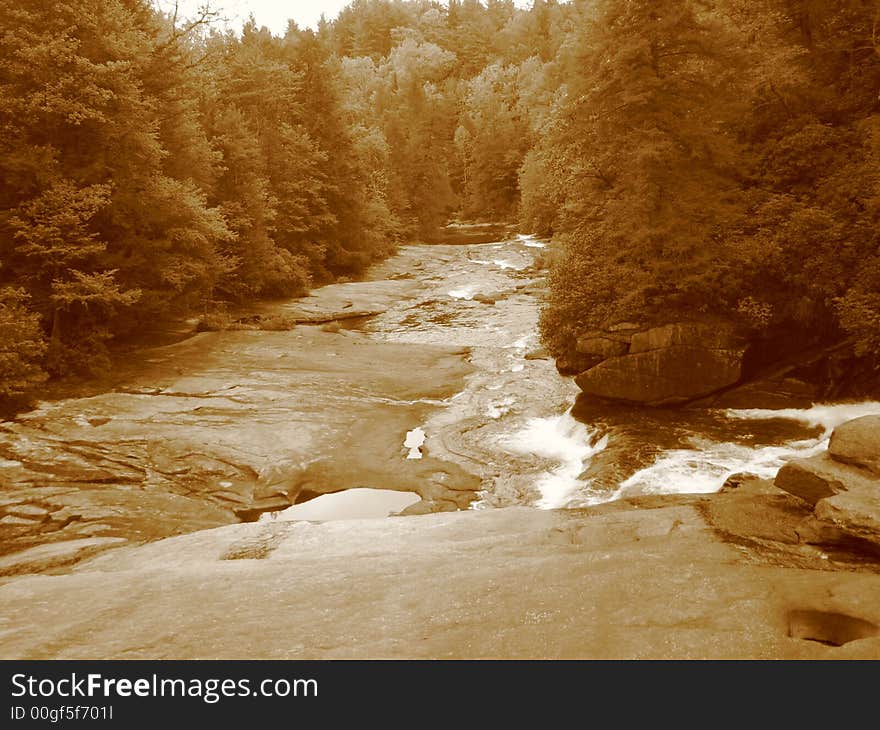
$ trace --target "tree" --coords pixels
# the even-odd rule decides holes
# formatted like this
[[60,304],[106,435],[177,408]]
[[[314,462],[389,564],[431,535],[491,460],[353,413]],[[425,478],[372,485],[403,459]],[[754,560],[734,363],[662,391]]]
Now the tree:
[[764,2],[757,14],[752,7],[739,8],[738,18],[762,25],[751,43],[759,53],[753,53],[751,109],[741,122],[746,145],[748,205],[729,237],[737,251],[735,263],[722,285],[722,304],[735,311],[750,301],[758,304],[765,313],[760,329],[771,333],[800,332],[807,339],[838,337],[842,328],[854,336],[861,351],[876,351],[878,310],[876,301],[880,174],[876,89],[880,86],[880,59],[874,43],[878,8],[876,2],[805,2],[797,1]]
[[552,346],[562,349],[577,332],[634,317],[668,316],[671,308],[686,309],[706,300],[706,287],[711,285],[718,264],[721,244],[718,234],[737,210],[736,137],[731,124],[741,109],[737,80],[743,66],[733,35],[701,4],[668,0],[662,2],[603,0],[576,39],[577,48],[564,102],[559,105],[542,147],[543,170],[553,170],[563,178],[553,185],[562,192],[561,209],[552,227],[562,232],[563,254],[553,273],[552,301],[543,318],[544,333]]
[[[26,7],[4,0],[0,4],[0,45],[2,49],[0,118],[7,142],[0,150],[0,205],[0,252],[7,263],[0,275],[7,282],[24,283],[52,336],[52,372],[84,367],[92,371],[106,361],[103,342],[118,333],[136,328],[140,322],[177,311],[206,296],[228,263],[218,253],[216,244],[231,235],[218,211],[208,209],[201,185],[211,178],[211,158],[190,102],[185,101],[188,69],[181,60],[183,37],[142,0],[47,2]],[[168,164],[169,142],[191,150],[185,165]]]
[[18,271],[18,278],[37,299],[37,305],[51,323],[50,369],[54,372],[64,372],[63,334],[66,318],[77,331],[86,322],[94,319],[103,320],[113,313],[114,307],[131,305],[140,297],[138,290],[122,292],[112,270],[99,270],[99,260],[106,247],[88,227],[98,210],[107,205],[110,191],[108,186],[95,185],[80,189],[68,181],[58,181],[38,197],[21,206],[8,222],[15,243],[9,263]]
[[46,348],[38,315],[27,307],[27,295],[23,289],[5,287],[0,289],[0,403],[21,400],[48,377],[39,364]]
[[525,155],[531,145],[531,131],[526,110],[519,99],[519,68],[491,64],[469,82],[464,97],[461,124],[456,133],[456,143],[463,160],[464,175],[463,186],[463,212],[465,216],[509,220],[514,218],[519,199],[518,175]]

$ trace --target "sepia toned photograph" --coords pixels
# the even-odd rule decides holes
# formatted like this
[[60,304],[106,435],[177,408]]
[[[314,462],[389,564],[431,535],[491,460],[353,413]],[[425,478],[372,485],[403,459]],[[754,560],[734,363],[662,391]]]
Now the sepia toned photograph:
[[[880,0],[42,0],[0,0],[0,660],[63,660],[880,660]],[[52,719],[48,688],[17,673],[11,692],[45,707],[11,709],[11,719]],[[309,696],[317,679],[278,679],[268,693]],[[144,693],[163,693],[155,674]]]

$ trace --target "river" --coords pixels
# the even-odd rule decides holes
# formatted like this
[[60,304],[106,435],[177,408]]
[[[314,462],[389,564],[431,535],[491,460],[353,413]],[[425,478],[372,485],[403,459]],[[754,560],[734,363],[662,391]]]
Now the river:
[[427,433],[445,432],[445,442],[455,441],[455,455],[478,467],[484,486],[474,508],[527,504],[541,508],[581,507],[639,494],[700,493],[717,492],[731,475],[743,472],[770,479],[787,459],[821,452],[835,426],[847,420],[880,411],[878,402],[817,404],[810,408],[694,410],[657,410],[610,408],[579,418],[575,401],[579,392],[571,379],[558,375],[550,360],[540,357],[537,330],[543,275],[533,265],[547,244],[531,236],[521,235],[506,241],[470,246],[406,247],[399,256],[373,271],[372,277],[399,276],[402,269],[416,274],[425,286],[417,300],[401,302],[358,327],[370,337],[393,342],[454,344],[469,348],[469,358],[476,368],[463,390],[451,398],[424,428]]
[[539,508],[580,507],[638,494],[715,491],[738,471],[771,478],[785,459],[823,450],[832,427],[855,416],[880,412],[880,403],[819,404],[805,409],[756,410],[656,410],[584,408],[572,379],[560,376],[540,348],[536,324],[546,283],[545,242],[520,235],[491,243],[402,247],[394,257],[374,267],[362,281],[324,286],[305,299],[256,305],[251,314],[264,320],[285,317],[314,322],[297,326],[204,333],[133,358],[114,387],[91,396],[40,403],[34,410],[0,426],[0,536],[5,552],[49,542],[147,540],[241,520],[371,518],[399,510],[480,509],[526,504]]

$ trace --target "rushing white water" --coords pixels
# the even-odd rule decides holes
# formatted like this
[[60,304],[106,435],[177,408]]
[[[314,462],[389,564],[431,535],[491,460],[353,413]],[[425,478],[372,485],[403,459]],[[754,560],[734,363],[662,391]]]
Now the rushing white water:
[[726,410],[725,415],[731,419],[765,421],[778,419],[798,422],[809,428],[821,428],[823,433],[814,437],[791,440],[781,444],[755,447],[694,437],[692,441],[693,448],[672,450],[663,453],[653,464],[629,477],[610,498],[615,499],[634,494],[695,493],[708,493],[718,491],[730,475],[738,473],[750,473],[765,479],[772,478],[785,462],[793,458],[811,456],[827,448],[828,439],[835,427],[847,421],[861,416],[880,413],[880,403],[876,402],[841,404],[820,404],[804,409],[752,409]]
[[500,259],[493,259],[492,264],[496,265],[502,270],[510,269],[513,270],[520,270],[521,267],[507,261]]
[[518,234],[517,238],[522,244],[528,247],[537,248],[545,248],[546,244],[536,240],[533,235]]
[[490,403],[486,410],[486,414],[489,418],[496,419],[500,418],[508,413],[516,402],[515,398],[508,396],[496,402]]
[[880,402],[869,401],[860,403],[817,404],[807,409],[730,409],[725,412],[727,416],[734,419],[757,420],[785,419],[799,422],[811,427],[822,427],[824,431],[823,439],[829,437],[833,429],[845,422],[867,415],[872,415],[880,413]]
[[753,474],[762,478],[772,478],[783,464],[790,458],[813,455],[826,447],[824,442],[813,440],[793,441],[781,446],[750,447],[728,442],[718,442],[693,438],[694,448],[667,451],[650,466],[635,473],[621,484],[619,489],[611,498],[619,498],[632,494],[707,493],[718,491],[730,475],[743,472]]
[[575,420],[568,411],[562,415],[544,418],[533,418],[528,420],[525,427],[505,441],[505,446],[514,453],[535,456],[557,462],[557,466],[540,476],[536,484],[542,496],[534,506],[545,509],[566,507],[577,492],[588,485],[579,479],[584,467],[591,457],[605,448],[607,444],[607,437],[596,440],[594,435],[587,426]]
[[575,420],[569,412],[559,416],[529,419],[524,426],[505,440],[504,445],[511,453],[534,456],[556,463],[539,476],[536,483],[541,495],[534,506],[547,509],[584,506],[642,494],[709,493],[719,490],[730,476],[737,473],[750,473],[765,479],[773,478],[781,466],[791,458],[810,456],[823,451],[834,428],[844,422],[865,415],[880,414],[880,402],[821,404],[806,409],[746,409],[725,411],[724,416],[732,421],[792,421],[811,429],[821,429],[820,433],[769,445],[752,446],[732,441],[715,440],[695,433],[690,439],[691,447],[667,450],[661,453],[651,465],[638,471],[621,483],[616,491],[593,490],[590,481],[581,478],[591,459],[608,446],[610,435],[600,437],[597,431]]
[[502,259],[485,260],[481,259],[470,259],[471,262],[482,265],[492,266],[496,266],[503,271],[508,270],[519,271],[523,269],[525,265],[518,265]]
[[526,350],[529,346],[533,339],[533,337],[530,333],[519,338],[514,342],[509,345],[504,346],[507,349],[512,349],[520,351]]

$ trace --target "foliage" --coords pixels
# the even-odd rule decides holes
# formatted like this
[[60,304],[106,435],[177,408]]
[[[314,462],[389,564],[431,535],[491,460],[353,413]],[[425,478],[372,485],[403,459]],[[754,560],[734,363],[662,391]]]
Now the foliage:
[[29,394],[32,390],[46,379],[46,374],[40,366],[41,359],[46,350],[46,345],[40,325],[38,315],[27,308],[27,296],[23,290],[7,287],[0,289],[0,400],[17,400]]
[[541,318],[545,338],[554,351],[564,351],[580,331],[621,321],[719,315],[758,332],[799,331],[812,338],[852,335],[862,352],[878,352],[877,254],[880,163],[876,91],[880,86],[880,56],[876,42],[876,2],[781,1],[651,2],[603,0],[580,8],[581,21],[560,49],[558,62],[567,66],[566,81],[537,143],[526,155],[520,174],[522,220],[534,229],[553,233],[562,252],[553,269],[551,302]]
[[[674,315],[723,317],[763,334],[782,330],[853,339],[861,353],[880,354],[880,148],[878,0],[537,0],[526,10],[507,0],[357,0],[313,32],[291,25],[282,38],[248,21],[240,34],[218,32],[209,8],[189,18],[163,15],[147,0],[0,0],[0,327],[6,327],[0,359],[0,399],[21,395],[44,376],[107,369],[114,339],[191,312],[225,312],[231,303],[304,294],[313,284],[354,279],[402,241],[433,240],[450,217],[520,221],[524,229],[553,237],[550,300],[541,321],[550,349],[561,353],[581,331],[633,319],[650,322]],[[203,327],[229,327],[230,315],[206,315]]]

